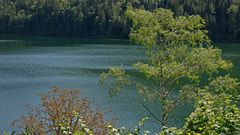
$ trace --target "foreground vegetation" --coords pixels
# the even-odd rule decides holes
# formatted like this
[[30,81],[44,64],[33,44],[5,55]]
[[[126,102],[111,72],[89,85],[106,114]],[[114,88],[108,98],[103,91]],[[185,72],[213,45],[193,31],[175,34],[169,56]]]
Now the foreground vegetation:
[[[157,133],[153,133],[143,129],[145,121],[149,118],[143,118],[133,130],[129,129],[125,127],[119,128],[114,127],[114,121],[106,121],[104,117],[104,113],[96,109],[91,109],[90,100],[86,98],[80,98],[79,90],[63,89],[55,88],[47,93],[41,95],[41,105],[33,110],[28,115],[17,121],[14,123],[22,130],[15,134],[27,135],[49,135],[47,134],[56,135],[142,135],[148,135],[152,134],[161,135],[195,135],[199,134],[206,135],[238,135],[240,132],[240,110],[236,105],[235,98],[227,93],[221,92],[217,88],[214,92],[211,87],[219,88],[229,89],[225,87],[228,83],[223,84],[219,87],[219,82],[217,82],[223,78],[218,78],[216,82],[212,82],[210,87],[205,87],[205,89],[200,90],[196,99],[195,110],[187,119],[183,127],[178,129],[174,127],[171,128],[163,127],[161,132]],[[225,78],[227,82],[236,81],[229,78]],[[4,133],[4,135],[10,135],[10,133]],[[15,135],[14,131],[11,135]]]
[[127,37],[129,33],[130,23],[124,16],[124,13],[129,5],[135,8],[144,8],[148,10],[153,10],[160,7],[170,9],[175,12],[176,15],[194,15],[198,14],[206,19],[207,25],[211,38],[218,40],[240,40],[240,0],[0,0],[0,34],[24,34],[47,35],[62,36],[95,35],[102,35],[102,34],[120,37]]
[[[231,62],[222,58],[220,49],[213,47],[205,29],[206,24],[204,19],[196,15],[186,17],[184,16],[175,16],[173,12],[162,8],[151,11],[147,11],[142,9],[134,9],[130,7],[125,14],[131,20],[133,24],[130,35],[132,41],[145,47],[147,51],[146,53],[149,59],[148,63],[140,62],[134,65],[134,69],[144,76],[144,81],[135,79],[127,74],[125,70],[118,67],[112,67],[109,71],[102,74],[100,80],[102,84],[109,84],[110,87],[109,92],[111,96],[121,93],[125,85],[133,85],[139,93],[140,101],[152,117],[159,121],[159,135],[184,135],[188,134],[217,135],[236,135],[240,134],[240,115],[239,102],[240,98],[239,93],[240,84],[237,79],[231,77],[227,73],[233,66]],[[88,99],[81,99],[79,96],[79,91],[73,90],[60,90],[57,88],[41,96],[42,102],[41,106],[35,109],[28,115],[24,117],[18,122],[22,130],[20,134],[27,135],[33,135],[37,134],[44,135],[50,134],[63,135],[135,135],[143,135],[155,134],[148,131],[141,131],[147,118],[142,119],[136,128],[132,130],[127,128],[115,128],[114,123],[106,121],[102,112],[97,109],[91,109]],[[191,101],[195,103],[194,110],[187,118],[182,128],[177,128],[169,124],[169,120],[176,107],[186,103],[186,101]],[[145,105],[146,101],[148,102],[152,101],[160,103],[159,109],[160,111],[156,114]]]

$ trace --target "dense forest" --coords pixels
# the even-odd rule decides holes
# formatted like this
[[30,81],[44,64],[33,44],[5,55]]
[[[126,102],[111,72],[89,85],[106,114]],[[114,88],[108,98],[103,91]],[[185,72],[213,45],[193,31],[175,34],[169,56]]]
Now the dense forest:
[[87,36],[92,35],[99,35],[123,37],[127,37],[129,33],[131,24],[124,15],[124,13],[129,5],[137,8],[143,8],[149,10],[153,10],[160,7],[171,9],[177,15],[189,15],[198,14],[207,20],[207,25],[210,37],[215,40],[240,40],[240,0],[0,0],[0,34],[25,34],[44,35],[67,36],[78,36],[83,35]]

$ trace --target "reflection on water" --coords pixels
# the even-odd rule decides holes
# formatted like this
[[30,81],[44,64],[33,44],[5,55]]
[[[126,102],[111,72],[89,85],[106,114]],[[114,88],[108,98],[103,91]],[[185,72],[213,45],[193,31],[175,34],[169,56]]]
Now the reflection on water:
[[[29,109],[23,106],[30,104],[35,105],[39,104],[39,99],[38,94],[43,93],[51,89],[52,86],[59,86],[63,88],[77,88],[81,90],[81,95],[86,96],[91,98],[106,111],[110,109],[112,110],[112,117],[118,117],[118,126],[134,126],[137,121],[148,114],[138,102],[135,90],[128,88],[120,95],[113,98],[109,98],[107,89],[100,86],[98,82],[99,74],[104,71],[105,71],[111,66],[116,66],[120,65],[130,72],[131,70],[131,65],[135,62],[147,59],[143,56],[144,52],[144,49],[138,46],[129,44],[128,41],[120,40],[69,39],[45,38],[40,38],[28,37],[26,38],[4,38],[0,39],[0,130],[11,130],[9,125],[12,120],[16,119],[25,114]],[[240,76],[240,72],[236,72],[240,65],[239,61],[240,53],[240,47],[236,45],[229,45],[226,49],[225,45],[218,45],[224,49],[224,56],[231,59],[235,62],[236,67],[233,72],[236,76]],[[187,115],[181,112],[188,112],[192,109],[185,107],[180,109],[176,115],[176,120],[178,124],[182,122],[181,119]],[[148,123],[154,128],[158,127],[156,124]],[[151,109],[156,110],[154,106]]]

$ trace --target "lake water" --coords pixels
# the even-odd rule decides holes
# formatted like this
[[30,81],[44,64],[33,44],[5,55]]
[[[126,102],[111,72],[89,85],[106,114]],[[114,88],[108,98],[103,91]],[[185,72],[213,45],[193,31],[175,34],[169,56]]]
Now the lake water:
[[[62,38],[39,38],[35,37],[15,38],[10,38],[2,37],[0,40],[0,131],[10,131],[14,129],[10,127],[11,121],[18,119],[29,111],[29,105],[36,105],[40,103],[40,100],[38,94],[47,92],[54,86],[58,86],[61,88],[76,88],[81,90],[81,96],[88,97],[94,100],[94,104],[100,105],[104,111],[111,110],[112,114],[107,118],[114,117],[118,118],[117,124],[120,126],[128,126],[132,127],[142,118],[148,114],[138,101],[136,91],[130,87],[120,95],[113,98],[109,97],[107,89],[99,85],[98,81],[100,73],[107,70],[111,66],[118,66],[120,65],[131,72],[131,65],[135,62],[145,60],[144,53],[144,49],[139,46],[130,44],[127,40],[110,40],[84,39]],[[219,44],[219,47],[224,49],[224,56],[229,59],[233,60],[236,67],[232,71],[235,77],[239,77],[240,61],[239,63],[240,53],[240,44]],[[182,120],[187,114],[181,112],[190,112],[191,109],[184,107],[186,108],[181,108],[175,116],[177,125],[181,124]],[[147,124],[156,130],[158,127],[154,120],[152,120]]]

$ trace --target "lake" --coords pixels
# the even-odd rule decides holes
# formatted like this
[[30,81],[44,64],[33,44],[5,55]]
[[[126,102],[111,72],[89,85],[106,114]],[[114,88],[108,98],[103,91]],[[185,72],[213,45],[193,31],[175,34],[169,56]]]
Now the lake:
[[[109,97],[107,88],[100,86],[98,80],[100,74],[108,69],[112,66],[120,66],[128,70],[128,72],[132,72],[131,65],[135,62],[147,59],[144,55],[145,50],[139,46],[131,44],[126,40],[100,39],[87,39],[65,38],[22,37],[20,38],[8,37],[1,37],[0,40],[0,131],[11,131],[15,128],[10,127],[11,121],[18,119],[30,110],[30,105],[37,105],[41,102],[38,94],[48,92],[53,86],[57,86],[61,88],[75,88],[81,90],[81,96],[90,98],[105,111],[111,110],[113,112],[106,118],[108,119],[118,117],[117,126],[128,126],[132,127],[136,125],[139,120],[148,114],[138,101],[136,91],[132,88],[128,88],[121,94],[113,98]],[[240,70],[240,44],[234,44],[222,43],[217,45],[223,49],[224,57],[233,60],[235,66],[233,70],[231,71],[236,78],[240,76],[239,68]],[[179,109],[175,115],[175,121],[177,125],[181,125],[182,121],[182,118],[186,117],[189,112],[191,112],[191,108],[185,107]],[[153,129],[158,129],[158,126],[154,120],[151,120],[146,124]],[[156,109],[153,105],[152,109]]]

